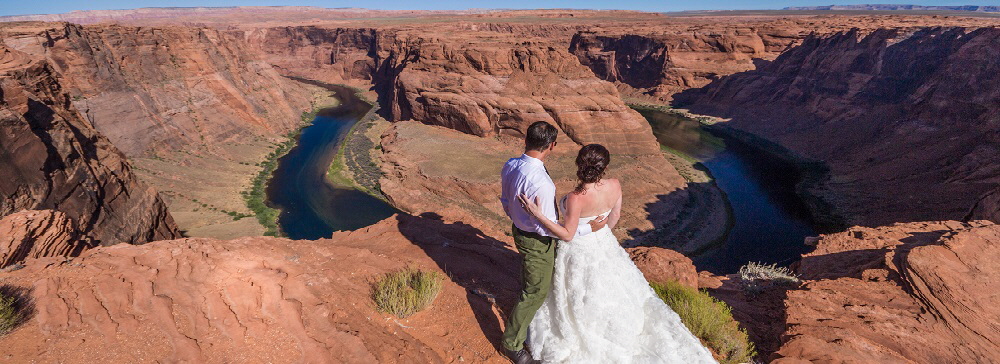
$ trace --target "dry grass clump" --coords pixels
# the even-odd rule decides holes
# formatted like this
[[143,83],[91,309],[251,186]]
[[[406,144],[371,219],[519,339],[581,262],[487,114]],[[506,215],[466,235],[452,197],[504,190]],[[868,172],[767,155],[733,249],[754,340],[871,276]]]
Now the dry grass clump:
[[700,339],[719,356],[720,363],[749,363],[756,354],[755,346],[749,339],[747,332],[734,320],[729,306],[701,291],[672,281],[664,283],[652,283],[651,285],[658,296],[678,314],[685,325],[694,335]]
[[426,272],[411,268],[406,268],[402,270],[385,274],[376,279],[372,284],[371,295],[378,311],[394,315],[401,318],[407,317],[428,307],[440,293],[444,276],[437,272]]
[[766,265],[762,263],[750,262],[740,268],[739,274],[744,292],[751,295],[757,294],[776,286],[792,286],[798,284],[800,281],[799,277],[785,267],[778,267],[776,264]]

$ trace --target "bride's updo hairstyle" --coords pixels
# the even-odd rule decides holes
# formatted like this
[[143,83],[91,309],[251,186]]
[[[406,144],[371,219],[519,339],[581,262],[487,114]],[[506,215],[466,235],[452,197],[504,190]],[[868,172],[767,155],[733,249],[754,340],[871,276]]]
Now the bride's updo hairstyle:
[[610,153],[605,147],[599,144],[588,144],[580,150],[576,159],[576,164],[578,168],[577,175],[579,182],[574,191],[578,193],[584,192],[584,185],[588,183],[595,183],[601,180],[604,176],[607,167],[610,162]]

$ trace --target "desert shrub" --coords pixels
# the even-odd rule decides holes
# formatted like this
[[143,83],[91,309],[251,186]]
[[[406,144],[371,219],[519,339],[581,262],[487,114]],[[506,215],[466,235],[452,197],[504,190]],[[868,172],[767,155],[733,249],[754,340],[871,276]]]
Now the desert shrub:
[[0,336],[7,334],[22,323],[27,320],[33,311],[33,308],[29,301],[25,290],[18,287],[4,285],[0,287]]
[[663,283],[652,283],[651,285],[658,296],[678,314],[686,327],[718,355],[721,363],[749,363],[756,354],[754,345],[749,339],[747,332],[739,327],[738,323],[734,320],[729,306],[703,292],[693,288],[682,285],[677,282],[672,281]]
[[394,315],[401,318],[409,316],[428,307],[438,295],[442,288],[443,276],[436,272],[424,272],[410,267],[405,269],[385,274],[376,279],[372,284],[372,298],[378,311]]
[[799,277],[785,267],[778,267],[776,264],[766,265],[762,263],[750,262],[740,268],[739,273],[743,290],[746,294],[754,295],[776,286],[792,286],[799,283]]

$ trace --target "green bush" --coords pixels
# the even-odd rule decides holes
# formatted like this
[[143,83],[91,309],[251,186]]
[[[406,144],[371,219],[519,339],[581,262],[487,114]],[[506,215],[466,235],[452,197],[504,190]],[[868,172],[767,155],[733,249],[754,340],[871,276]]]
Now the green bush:
[[18,307],[17,299],[13,296],[0,292],[0,335],[4,335],[14,329],[22,320],[22,315]]
[[401,318],[409,316],[429,306],[439,294],[442,288],[443,276],[436,272],[424,272],[410,267],[402,270],[385,274],[381,276],[372,283],[371,295],[378,311],[394,315]]
[[651,283],[656,294],[677,313],[687,328],[718,355],[721,363],[743,363],[750,362],[757,353],[745,330],[741,329],[733,317],[729,306],[703,292],[676,282]]

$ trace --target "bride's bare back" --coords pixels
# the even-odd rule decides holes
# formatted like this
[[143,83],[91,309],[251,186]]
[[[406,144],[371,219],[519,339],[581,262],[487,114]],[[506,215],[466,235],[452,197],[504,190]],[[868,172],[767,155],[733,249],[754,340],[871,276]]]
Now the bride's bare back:
[[567,217],[574,215],[578,217],[590,217],[603,214],[611,210],[611,214],[608,217],[608,226],[613,228],[617,223],[620,216],[622,197],[621,186],[619,180],[615,179],[603,179],[595,183],[585,185],[583,192],[578,192],[574,191],[567,195],[567,210],[580,213],[567,213]]

